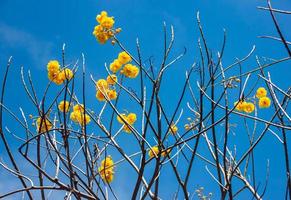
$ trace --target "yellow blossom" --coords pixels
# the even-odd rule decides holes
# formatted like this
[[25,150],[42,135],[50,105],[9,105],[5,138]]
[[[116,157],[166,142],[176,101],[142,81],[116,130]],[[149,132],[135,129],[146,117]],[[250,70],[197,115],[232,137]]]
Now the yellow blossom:
[[120,70],[120,69],[122,66],[122,65],[118,59],[115,59],[110,65],[110,70],[114,73],[115,73]]
[[123,130],[123,131],[127,133],[131,133],[131,130],[129,126],[128,125],[124,125]]
[[259,98],[266,97],[267,94],[267,90],[263,87],[259,87],[256,92],[256,97]]
[[113,18],[114,17],[103,17],[103,18],[100,23],[101,26],[107,29],[111,29],[113,26],[115,22]]
[[72,76],[73,78],[73,72],[69,69],[67,68],[63,70],[59,73],[60,77],[63,81],[67,80],[71,80]]
[[70,118],[73,122],[78,123],[78,119],[80,118],[81,114],[81,112],[75,111],[74,111],[70,114]]
[[135,113],[129,113],[127,116],[127,117],[126,121],[130,124],[134,124],[137,119],[137,117]]
[[157,157],[158,153],[159,155],[159,150],[158,146],[154,146],[149,150],[148,154],[150,158],[155,157]]
[[98,41],[102,44],[106,43],[107,41],[108,40],[114,36],[114,34],[118,33],[115,29],[115,32],[113,28],[115,22],[114,19],[114,17],[109,17],[106,11],[102,11],[99,15],[96,16],[96,20],[99,24],[94,27],[93,35],[95,36]]
[[165,157],[166,156],[171,152],[171,149],[167,149],[169,150],[163,150],[161,154],[161,156]]
[[178,127],[174,124],[173,123],[170,127],[170,131],[172,134],[176,134],[178,130]]
[[106,100],[104,95],[103,94],[99,89],[96,93],[96,96],[97,100],[101,101],[105,101]]
[[109,183],[113,181],[114,175],[114,163],[111,157],[112,156],[108,156],[103,160],[102,159],[101,164],[99,168],[98,169],[100,176],[106,183]]
[[46,117],[45,119],[41,117],[38,117],[36,121],[37,129],[38,132],[41,133],[51,130],[53,126],[53,125]]
[[[96,93],[96,98],[100,101],[105,101],[106,99],[106,97],[110,100],[113,100],[117,98],[117,92],[115,90],[105,89],[107,90],[103,91],[98,90]],[[105,97],[106,94],[107,96]]]
[[[120,116],[117,116],[117,119],[119,123],[124,124],[124,121],[127,121],[127,117],[126,114],[123,113],[122,114],[120,114]],[[122,119],[124,119],[122,120]],[[123,120],[125,120],[123,121]]]
[[101,166],[108,168],[113,168],[114,163],[111,157],[112,156],[107,156],[106,158],[101,161]]
[[110,170],[106,170],[101,168],[99,168],[99,172],[102,179],[104,181],[107,183],[111,183],[113,181],[114,177],[114,171]]
[[117,116],[117,119],[119,123],[124,124],[124,123],[122,119],[124,119],[124,121],[127,121],[125,122],[131,125],[134,124],[137,119],[137,117],[135,113],[130,113],[127,115],[123,113],[124,114],[120,114],[120,116]]
[[104,18],[107,17],[107,12],[106,11],[102,11],[99,15],[96,16],[96,21],[99,23],[101,23]]
[[119,53],[118,57],[118,61],[123,65],[131,61],[132,60],[128,53],[127,54],[124,50],[123,52]]
[[53,82],[57,84],[58,85],[62,84],[64,82],[64,78],[62,74],[60,73],[56,74],[58,75],[53,79]]
[[59,72],[50,71],[49,70],[48,75],[49,80],[54,82],[54,81],[57,77],[59,73]]
[[[129,126],[130,125],[133,125],[137,119],[137,117],[135,113],[130,113],[127,115],[123,113],[121,114],[119,115],[121,116],[117,116],[117,119],[119,123],[124,124],[123,131],[128,132],[126,133],[131,133],[131,130]],[[128,123],[129,125],[127,125]]]
[[106,43],[107,40],[110,39],[110,38],[106,31],[101,25],[96,25],[98,26],[95,26],[93,33],[93,34],[96,38],[98,41],[99,42],[102,44]]
[[91,120],[90,116],[87,114],[82,113],[80,116],[79,120],[78,118],[78,123],[83,126],[86,124],[89,124]]
[[73,107],[73,111],[70,115],[70,119],[74,122],[80,124],[81,126],[85,126],[83,125],[90,123],[91,119],[89,115],[85,113],[84,105],[82,104],[78,104]]
[[240,102],[235,102],[234,105],[235,106],[237,107],[235,109],[239,111],[244,111],[244,107],[246,104],[246,102],[244,101],[238,101]]
[[115,85],[117,81],[117,76],[114,74],[110,75],[108,75],[106,80],[108,84],[113,85]]
[[270,107],[271,103],[271,101],[269,97],[263,97],[259,99],[259,107],[262,108],[266,108]]
[[59,72],[60,66],[59,62],[56,60],[52,60],[48,62],[47,66],[47,70],[50,72]]
[[113,100],[117,98],[117,92],[114,90],[109,90],[107,91],[107,95],[111,101],[112,100]]
[[244,111],[244,112],[248,113],[252,113],[254,111],[255,107],[255,105],[254,104],[250,102],[246,102],[243,109]]
[[70,103],[67,101],[61,101],[58,106],[58,109],[62,112],[68,112],[70,109]]
[[84,111],[84,105],[82,104],[78,104],[73,107],[73,111],[85,112]]
[[99,79],[96,83],[96,89],[103,91],[106,91],[104,90],[108,89],[109,86],[108,85],[107,81],[104,79]]
[[90,123],[91,119],[89,115],[79,111],[74,111],[70,114],[70,118],[73,122],[78,123],[83,126],[84,125]]
[[115,31],[116,33],[120,33],[122,29],[121,28],[117,28]]
[[131,78],[136,78],[139,73],[139,68],[134,65],[130,64],[126,64],[122,70],[121,69],[121,73],[125,75],[126,77]]

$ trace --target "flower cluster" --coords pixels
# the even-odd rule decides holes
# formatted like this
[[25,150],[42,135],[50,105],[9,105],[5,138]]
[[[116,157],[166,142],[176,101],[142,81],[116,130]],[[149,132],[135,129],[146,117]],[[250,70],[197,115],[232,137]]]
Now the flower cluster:
[[135,122],[137,119],[137,117],[135,113],[130,113],[127,115],[123,113],[124,114],[120,114],[120,116],[117,116],[117,118],[118,122],[124,125],[123,130],[124,131],[128,133],[131,133],[131,131],[128,125],[127,124],[131,125],[132,126]]
[[[99,43],[104,44],[116,34],[120,32],[122,28],[118,28],[114,30],[113,28],[115,21],[114,22],[114,17],[109,17],[106,11],[102,11],[101,13],[96,16],[96,20],[99,24],[94,27],[93,35],[94,35],[99,42]],[[112,40],[112,44],[114,44],[115,40]]]
[[58,85],[62,84],[65,80],[69,80],[73,77],[73,73],[69,68],[63,69],[61,71],[59,62],[56,60],[52,60],[47,63],[48,76],[49,80],[57,84]]
[[99,168],[98,169],[100,175],[103,180],[107,183],[109,183],[113,181],[114,175],[114,163],[111,157],[112,156],[107,156],[103,161],[102,159],[101,164]]
[[113,73],[117,73],[120,69],[120,73],[129,78],[135,78],[138,76],[139,72],[139,68],[136,66],[129,63],[129,62],[133,61],[132,60],[129,54],[124,51],[120,53],[119,52],[118,58],[113,61],[110,65],[110,69]]
[[65,112],[65,113],[69,112],[70,108],[70,103],[67,101],[61,101],[58,106],[59,111],[61,112]]
[[254,103],[250,102],[242,101],[238,101],[240,102],[236,102],[233,104],[237,107],[234,108],[239,111],[242,111],[248,113],[252,113],[254,111],[255,107]]
[[[258,98],[258,102],[259,108],[266,108],[270,107],[271,101],[269,97],[267,97],[267,90],[265,88],[261,87],[259,87],[256,92],[256,95],[254,95]],[[234,103],[235,107],[235,109],[239,111],[243,111],[247,113],[252,113],[254,111],[255,107],[254,103],[250,102],[243,101],[239,101]]]
[[[148,152],[148,154],[150,158],[154,157],[157,158],[159,153],[159,147],[157,146],[153,146]],[[161,152],[161,156],[163,157],[167,156],[170,152],[170,149],[166,150],[164,150]]]
[[85,126],[84,125],[89,123],[91,120],[90,116],[87,113],[86,115],[84,107],[82,104],[78,104],[73,107],[73,112],[71,112],[70,117],[71,120],[76,123],[80,124],[81,126]]
[[36,121],[37,132],[38,131],[40,133],[46,132],[52,129],[53,125],[47,118],[38,117]]
[[114,86],[117,82],[117,76],[113,74],[111,75],[110,75],[105,79],[99,79],[96,83],[96,90],[97,90],[96,94],[96,98],[100,101],[105,101],[107,96],[107,99],[112,100],[116,99],[117,97],[117,93],[115,89],[111,87]]
[[261,87],[259,88],[258,88],[256,92],[256,96],[259,100],[259,104],[258,102],[260,108],[266,108],[270,107],[271,103],[271,101],[269,97],[267,97],[267,90],[265,88]]

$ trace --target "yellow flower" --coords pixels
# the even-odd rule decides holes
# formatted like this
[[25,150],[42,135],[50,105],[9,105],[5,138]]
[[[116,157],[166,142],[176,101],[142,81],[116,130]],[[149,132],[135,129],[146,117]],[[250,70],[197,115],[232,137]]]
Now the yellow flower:
[[117,92],[114,90],[109,90],[107,91],[107,95],[111,101],[112,100],[113,100],[117,98]]
[[236,105],[235,109],[239,111],[244,111],[244,106],[245,108],[246,102],[244,101],[238,101],[240,102],[235,102],[234,105],[235,107]]
[[58,109],[62,112],[68,112],[70,109],[70,105],[68,101],[61,101],[58,106]]
[[53,125],[46,117],[45,119],[41,117],[38,117],[36,121],[37,129],[38,132],[41,133],[51,130],[53,126]]
[[50,71],[49,70],[48,75],[49,80],[54,82],[54,81],[57,77],[59,73],[59,72]]
[[65,80],[70,80],[73,76],[73,72],[69,69],[65,69],[61,71],[60,70],[60,65],[58,61],[56,60],[52,60],[47,64],[48,76],[49,80],[57,84],[58,85],[62,84]]
[[106,11],[102,11],[99,15],[96,16],[96,21],[99,23],[101,23],[104,18],[107,17],[107,12]]
[[125,125],[124,124],[123,131],[127,133],[131,133],[131,130],[129,126]]
[[91,119],[89,115],[79,111],[74,111],[70,114],[70,118],[73,122],[78,123],[83,126],[84,125],[90,123]]
[[113,26],[115,22],[113,18],[114,17],[103,17],[103,18],[100,23],[101,26],[107,29],[111,29]]
[[109,17],[106,11],[102,11],[99,15],[96,16],[96,21],[100,24],[94,27],[94,29],[93,34],[100,43],[103,44],[107,42],[107,40],[108,40],[113,37],[115,33],[119,33],[115,30],[115,31],[112,29],[114,25],[115,21],[114,22],[114,17]]
[[106,43],[107,40],[111,38],[110,37],[106,31],[101,25],[96,25],[98,26],[95,26],[93,33],[93,34],[96,38],[98,41],[99,42],[102,44]]
[[118,57],[118,61],[123,65],[131,61],[132,60],[130,56],[124,51],[120,53],[119,53]]
[[[153,146],[148,152],[148,154],[150,158],[155,157],[157,158],[159,153],[159,149],[158,146]],[[170,152],[171,150],[169,149],[167,150],[162,150],[161,152],[161,156],[163,157],[167,156]]]
[[84,112],[84,105],[82,104],[78,104],[73,107],[73,111]]
[[106,80],[104,79],[99,79],[96,83],[96,89],[103,91],[107,90],[109,86]]
[[174,124],[172,124],[170,128],[170,132],[173,134],[176,134],[178,130],[178,127]]
[[262,108],[266,108],[270,107],[271,103],[271,102],[270,98],[266,97],[263,97],[259,99],[259,107]]
[[134,124],[137,119],[137,117],[135,113],[130,113],[127,115],[123,113],[124,114],[120,114],[120,116],[117,116],[117,119],[119,123],[124,124],[124,123],[122,119],[124,119],[124,121],[125,121],[129,124],[131,125]]
[[82,113],[78,119],[78,123],[83,126],[86,124],[89,124],[91,120],[90,116],[87,114]]
[[117,28],[115,31],[116,33],[120,33],[122,29],[121,28]]
[[96,96],[97,100],[101,101],[105,101],[106,100],[105,97],[99,89],[96,93]]
[[137,67],[134,65],[130,64],[126,64],[122,70],[121,69],[121,73],[125,75],[126,77],[131,78],[136,78],[139,73],[139,71],[138,67]]
[[81,112],[77,111],[74,111],[70,114],[70,118],[73,122],[78,123],[78,119],[80,118]]
[[127,117],[126,121],[130,124],[132,124],[130,125],[134,124],[137,119],[137,117],[135,113],[129,113],[127,116]]
[[263,87],[259,87],[256,92],[256,97],[259,98],[266,97],[267,94],[267,90]]
[[112,156],[108,156],[103,160],[102,159],[101,164],[99,168],[98,169],[100,176],[106,183],[109,183],[113,181],[114,175],[114,163],[111,157]]
[[161,154],[161,156],[165,157],[166,156],[171,152],[171,149],[167,149],[169,150],[163,150]]
[[[127,121],[127,117],[126,114],[123,113],[122,114],[120,114],[120,116],[117,116],[117,119],[119,123],[124,124],[124,121]],[[122,120],[122,119],[124,119]],[[123,120],[125,120],[123,121]]]
[[[119,115],[121,116],[117,116],[117,119],[119,123],[124,124],[123,131],[128,132],[126,133],[131,133],[131,130],[129,126],[130,125],[133,125],[137,119],[137,117],[135,113],[130,113],[127,115],[123,113],[121,114]],[[127,125],[128,123],[129,125]]]
[[115,59],[110,65],[110,70],[114,73],[115,73],[120,70],[121,66],[122,68],[122,63],[119,63],[121,62],[117,59]]
[[52,60],[48,62],[47,67],[48,72],[59,72],[60,66],[59,62],[56,60]]
[[58,85],[62,84],[64,81],[64,79],[62,75],[60,74],[62,73],[58,73],[57,75],[53,80],[53,82],[57,84]]
[[73,78],[73,72],[69,69],[67,68],[63,70],[59,73],[60,78],[64,81],[67,80],[71,80],[72,76]]
[[90,123],[91,119],[89,115],[85,113],[84,105],[82,104],[78,104],[73,107],[73,111],[70,115],[70,119],[74,122],[80,124],[81,126],[85,126],[83,125]]
[[149,150],[148,154],[150,158],[155,157],[157,157],[158,153],[159,155],[159,150],[158,146],[154,146]]
[[[114,90],[106,89],[106,90],[101,92],[99,89],[96,93],[96,98],[100,101],[105,101],[106,99],[106,97],[110,100],[113,100],[117,98],[117,92]],[[108,95],[105,97],[104,95]]]
[[105,170],[99,169],[99,171],[100,175],[104,182],[105,181],[107,183],[111,183],[113,181],[114,177],[114,172],[111,170]]
[[244,112],[248,113],[252,113],[254,111],[255,107],[256,106],[252,103],[250,102],[246,102],[248,103],[245,103],[244,108],[243,107]]
[[114,163],[111,157],[112,156],[107,156],[106,158],[101,161],[101,166],[108,168],[113,168]]
[[114,74],[110,75],[108,75],[106,80],[108,84],[113,85],[115,85],[117,81],[117,76]]

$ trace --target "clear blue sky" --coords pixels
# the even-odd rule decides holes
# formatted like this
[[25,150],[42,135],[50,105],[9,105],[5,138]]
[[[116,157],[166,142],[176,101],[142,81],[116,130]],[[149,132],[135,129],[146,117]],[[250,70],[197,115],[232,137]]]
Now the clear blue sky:
[[[25,1],[15,0],[0,0],[0,73],[3,77],[3,69],[9,56],[13,55],[13,61],[7,94],[8,106],[19,114],[18,107],[22,106],[27,113],[34,112],[29,110],[31,105],[25,97],[21,86],[20,71],[21,65],[26,70],[30,69],[37,84],[37,89],[43,90],[47,82],[46,71],[46,65],[49,59],[60,59],[62,44],[66,43],[67,64],[81,58],[81,53],[85,53],[88,73],[92,73],[97,79],[105,75],[104,62],[110,63],[117,55],[120,50],[117,46],[113,46],[109,43],[101,46],[91,34],[96,23],[95,18],[100,11],[105,10],[114,17],[116,26],[122,28],[119,38],[131,52],[135,53],[135,41],[138,36],[141,45],[142,53],[145,59],[153,55],[158,65],[162,56],[163,40],[162,28],[163,20],[168,25],[174,25],[176,39],[172,56],[182,52],[184,47],[188,48],[186,56],[170,70],[165,82],[170,90],[163,90],[169,100],[169,108],[172,108],[176,95],[175,91],[179,91],[183,85],[176,84],[184,79],[184,72],[198,57],[197,40],[199,36],[196,20],[196,12],[199,11],[204,29],[209,45],[214,53],[218,51],[222,42],[223,28],[227,30],[227,41],[225,55],[223,62],[225,66],[244,56],[256,45],[255,55],[269,57],[276,59],[287,55],[281,44],[275,41],[257,38],[261,35],[277,35],[268,12],[259,10],[256,6],[265,6],[267,2],[260,0],[205,0],[195,1],[187,0],[183,1],[127,0],[84,0],[80,1],[72,0],[53,0],[47,1],[29,0]],[[270,180],[265,199],[283,199],[284,185],[281,185],[285,167],[282,153],[283,149],[272,135],[267,135],[256,151],[260,156],[256,164],[261,183],[260,190],[264,182],[266,159],[270,159]],[[193,189],[198,185],[204,186],[206,190],[217,195],[218,189],[205,171],[205,163],[195,166],[196,170],[193,174]],[[275,82],[284,89],[291,85],[289,72],[290,62],[269,69]],[[113,187],[117,188],[118,192],[126,198],[126,191],[130,190],[131,184],[125,184],[131,177],[119,169]],[[291,39],[290,24],[290,18],[278,16],[281,27],[286,37]],[[168,187],[176,189],[176,184],[171,183],[173,176],[167,176],[167,170],[162,176],[169,186],[161,188],[164,199],[172,197],[167,193]],[[280,2],[274,1],[273,6],[279,8],[291,10],[290,0],[281,0]],[[91,84],[88,94],[88,104],[96,105],[95,93]],[[253,56],[243,67],[245,71],[257,65]],[[0,192],[7,191],[4,182],[0,179]],[[7,127],[13,127],[14,125],[11,119],[7,118]],[[247,135],[241,136],[237,133],[235,137],[239,141],[242,136],[244,141]],[[13,181],[8,179],[7,184],[12,189]],[[268,119],[268,112],[261,114]],[[237,199],[249,199],[247,195]],[[121,141],[126,141],[126,137],[122,136]],[[4,170],[0,168],[0,174],[4,174]],[[88,86],[92,83],[88,80]],[[2,157],[2,147],[0,152]],[[12,142],[16,147],[16,143]]]

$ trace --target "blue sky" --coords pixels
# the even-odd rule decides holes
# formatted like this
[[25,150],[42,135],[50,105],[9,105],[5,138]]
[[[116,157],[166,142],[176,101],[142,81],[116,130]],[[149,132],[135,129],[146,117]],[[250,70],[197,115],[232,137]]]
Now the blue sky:
[[[223,29],[227,30],[227,39],[225,55],[223,62],[225,66],[244,56],[256,45],[255,55],[268,57],[276,59],[288,56],[281,44],[275,41],[257,38],[261,35],[277,35],[268,12],[258,10],[256,6],[265,6],[267,2],[259,0],[243,0],[239,1],[227,0],[174,1],[134,0],[85,0],[81,1],[57,0],[44,1],[32,0],[23,1],[17,0],[0,0],[0,7],[0,72],[2,77],[3,69],[9,56],[13,55],[13,61],[7,93],[8,105],[14,111],[19,113],[18,107],[22,106],[26,112],[30,113],[30,104],[24,93],[20,83],[20,67],[23,66],[25,70],[31,70],[39,91],[43,90],[47,82],[46,71],[46,65],[49,59],[61,59],[61,53],[62,43],[66,44],[67,64],[81,58],[81,53],[85,54],[88,74],[92,74],[96,79],[105,76],[104,62],[109,63],[117,56],[120,49],[110,44],[100,45],[92,35],[93,28],[96,24],[95,17],[100,11],[105,10],[111,15],[115,17],[117,27],[123,28],[119,38],[127,48],[136,55],[135,41],[138,36],[141,45],[144,61],[153,55],[157,65],[162,59],[163,39],[162,26],[164,21],[168,25],[173,25],[175,30],[175,38],[174,49],[171,55],[173,57],[187,48],[187,53],[184,58],[169,70],[165,83],[168,87],[162,91],[165,100],[169,99],[169,113],[177,98],[176,91],[181,91],[182,82],[184,78],[185,70],[189,68],[194,61],[199,59],[197,40],[199,36],[196,20],[196,13],[200,10],[200,15],[207,39],[212,51],[217,53],[222,43]],[[258,173],[263,185],[264,182],[265,166],[268,158],[271,162],[271,174],[269,188],[266,194],[265,199],[282,199],[284,188],[281,184],[284,171],[277,168],[284,168],[282,149],[278,148],[279,154],[271,147],[279,145],[272,135],[267,135],[256,151],[260,156],[257,163]],[[196,170],[193,174],[193,184],[205,187],[207,191],[217,194],[218,189],[205,171],[205,163],[195,165]],[[273,68],[268,69],[271,73],[274,82],[284,89],[290,87],[290,73],[283,73],[289,70],[291,62],[277,65]],[[126,195],[126,191],[130,190],[131,184],[122,184],[131,178],[128,174],[119,172],[114,186],[118,189],[120,194]],[[286,38],[291,39],[290,24],[290,17],[277,16]],[[291,4],[286,0],[281,0],[280,2],[274,1],[273,6],[287,10],[291,10]],[[88,103],[98,108],[101,106],[96,104],[95,91],[88,89]],[[244,72],[256,66],[254,55],[243,67]],[[171,183],[173,176],[166,177],[169,172],[167,170],[161,175],[171,188],[177,186]],[[241,136],[237,134],[233,142],[246,141],[246,136]],[[172,197],[167,195],[167,187],[161,187],[165,199]],[[14,126],[12,120],[7,117],[7,126]],[[269,118],[268,112],[261,112],[262,117]],[[3,182],[0,180],[0,192],[4,190]],[[124,142],[128,139],[123,135],[119,140]],[[88,88],[93,88],[88,76]],[[239,199],[248,198],[246,193],[246,197],[242,195]],[[243,148],[244,144],[237,144],[238,146]],[[135,84],[132,80],[127,84]],[[121,106],[126,107],[125,101]],[[16,148],[17,143],[12,141]],[[129,166],[123,165],[126,170]],[[193,77],[193,83],[197,82]],[[4,173],[1,168],[0,173]],[[13,181],[9,184],[13,186]]]

